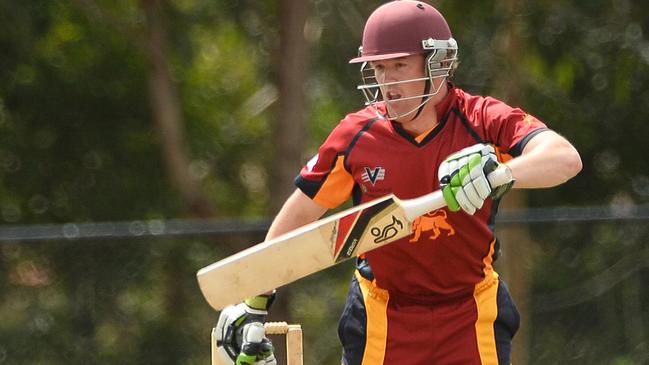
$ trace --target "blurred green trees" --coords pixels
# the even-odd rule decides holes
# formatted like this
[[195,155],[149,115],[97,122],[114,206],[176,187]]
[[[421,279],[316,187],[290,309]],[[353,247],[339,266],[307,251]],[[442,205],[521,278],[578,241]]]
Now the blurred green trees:
[[[225,0],[123,1],[22,1],[0,0],[0,221],[3,225],[157,219],[208,215],[247,218],[271,216],[273,157],[277,149],[273,128],[279,114],[279,64],[287,61],[280,52],[280,25],[292,16],[280,10],[280,1]],[[585,1],[521,1],[514,16],[505,15],[500,1],[432,2],[445,14],[460,45],[461,65],[454,82],[471,92],[506,97],[499,87],[515,71],[520,84],[516,102],[574,142],[584,161],[584,172],[561,188],[529,192],[531,206],[608,205],[621,211],[649,200],[649,175],[642,150],[649,132],[649,42],[646,37],[649,6],[637,1]],[[0,246],[0,363],[96,364],[195,364],[208,362],[209,330],[216,315],[202,300],[193,278],[197,268],[264,237],[238,236],[84,242],[5,243]],[[628,258],[645,251],[646,229],[636,225],[599,223],[595,224],[534,226],[531,232],[536,245],[531,269],[532,303],[530,363],[646,363],[647,323],[646,266]],[[304,84],[306,136],[300,158],[306,162],[337,120],[363,103],[355,89],[359,76],[357,68],[346,63],[357,51],[365,18],[381,1],[311,0],[303,31],[309,48],[307,78]],[[289,308],[294,319],[304,323],[308,364],[333,364],[339,360],[334,328],[352,267],[343,266],[292,284]],[[595,278],[610,284],[605,291],[585,292],[585,303],[552,296]],[[516,58],[501,53],[504,27],[516,29],[521,39]],[[177,139],[170,144],[162,123],[170,117]],[[609,280],[606,275],[617,262],[631,268]],[[549,301],[557,304],[553,310],[533,305]],[[169,161],[180,152],[180,165]],[[175,104],[178,110],[160,109]]]

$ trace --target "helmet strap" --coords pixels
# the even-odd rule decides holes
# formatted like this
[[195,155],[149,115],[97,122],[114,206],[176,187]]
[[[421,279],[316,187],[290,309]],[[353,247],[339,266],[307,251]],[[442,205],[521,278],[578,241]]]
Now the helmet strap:
[[418,109],[416,114],[411,118],[411,121],[417,118],[420,114],[429,98],[429,94],[431,86],[431,82],[428,78],[425,82],[425,86],[421,104]]

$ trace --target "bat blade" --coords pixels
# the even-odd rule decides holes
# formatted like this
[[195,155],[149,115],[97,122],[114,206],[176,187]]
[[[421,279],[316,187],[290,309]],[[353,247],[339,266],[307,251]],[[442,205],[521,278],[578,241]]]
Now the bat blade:
[[411,230],[404,211],[394,196],[390,195],[385,197],[344,211],[300,228],[271,240],[261,243],[201,269],[197,274],[200,289],[210,305],[218,310],[249,297],[272,290],[365,252],[410,234]]

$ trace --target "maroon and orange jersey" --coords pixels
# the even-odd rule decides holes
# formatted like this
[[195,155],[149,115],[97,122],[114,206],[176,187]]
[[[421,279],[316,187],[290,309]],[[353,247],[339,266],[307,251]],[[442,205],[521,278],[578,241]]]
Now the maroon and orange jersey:
[[[450,154],[477,143],[493,144],[502,160],[520,155],[525,145],[533,136],[547,128],[541,121],[519,109],[492,98],[471,95],[451,85],[447,97],[435,107],[440,120],[436,127],[420,136],[412,137],[396,123],[385,119],[371,106],[346,116],[335,128],[319,149],[318,154],[308,162],[296,179],[296,185],[317,203],[330,208],[337,207],[352,197],[356,205],[391,193],[402,199],[411,199],[439,189],[437,172],[440,164]],[[493,275],[492,266],[495,240],[493,226],[497,204],[490,199],[473,216],[444,209],[426,214],[413,222],[413,235],[365,254],[374,274],[376,285],[387,290],[392,294],[415,298],[449,296],[473,293],[476,285],[484,281],[486,276]],[[379,105],[379,112],[385,113],[385,105]]]

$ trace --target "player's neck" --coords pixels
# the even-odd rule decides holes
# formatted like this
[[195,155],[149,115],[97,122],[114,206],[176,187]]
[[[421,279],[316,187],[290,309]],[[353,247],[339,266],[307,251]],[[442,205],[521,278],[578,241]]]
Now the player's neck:
[[408,119],[413,117],[411,116],[406,116],[403,120],[397,121],[405,131],[414,137],[416,137],[436,127],[439,123],[437,114],[434,103],[428,102],[422,108],[421,112],[413,119]]

